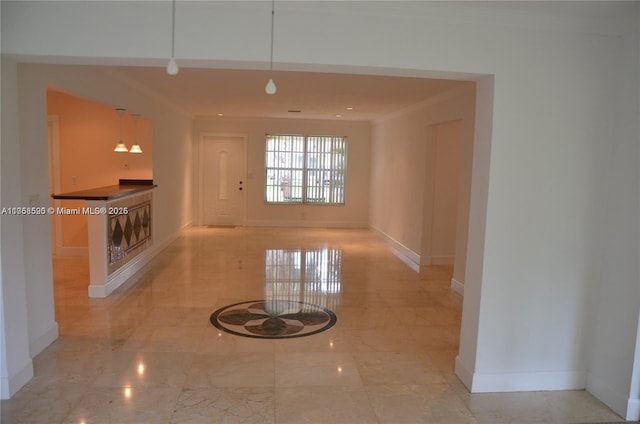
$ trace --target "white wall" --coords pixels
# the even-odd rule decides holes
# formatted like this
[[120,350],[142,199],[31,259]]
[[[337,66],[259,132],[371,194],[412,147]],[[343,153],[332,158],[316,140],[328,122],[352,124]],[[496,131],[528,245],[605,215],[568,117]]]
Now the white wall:
[[[25,281],[23,223],[21,217],[2,213],[0,217],[0,247],[2,256],[1,265],[1,284],[3,307],[1,324],[1,356],[0,397],[4,399],[10,397],[33,376],[33,369],[29,347],[30,342],[27,309],[27,291]],[[18,102],[17,64],[3,58],[1,73],[2,92],[1,113],[2,124],[1,128],[0,171],[0,197],[3,207],[22,206],[22,197],[20,186],[20,149],[19,140],[20,134],[18,109],[14,105]]]
[[454,279],[463,285],[465,280],[466,255],[475,119],[475,84],[469,83],[422,104],[394,114],[374,124],[372,142],[371,213],[370,226],[382,234],[399,250],[419,265],[432,258],[421,258],[422,253],[428,251],[423,245],[431,243],[432,234],[424,234],[430,230],[423,228],[424,216],[432,213],[433,187],[425,187],[427,172],[435,164],[435,149],[428,150],[428,139],[430,126],[456,120],[462,120],[460,163],[460,171],[458,185],[458,215],[456,219],[456,248],[454,260]]
[[[426,184],[431,184],[431,209],[430,232],[427,236],[423,235],[423,243],[422,252],[428,251],[431,264],[453,264],[455,255],[459,173],[460,175],[463,121],[456,120],[430,126],[428,130],[430,134],[427,143],[432,144],[434,158],[432,176],[432,180],[427,179]],[[423,211],[424,226],[428,225],[425,215],[425,211]],[[430,238],[427,250],[425,244],[427,238]],[[466,236],[463,241],[466,247]]]
[[[20,157],[20,173],[19,177],[21,194],[20,205],[31,206],[49,206],[48,176],[48,168],[46,82],[32,84],[32,80],[25,74],[23,65],[18,65],[19,123],[19,138],[9,141],[19,143]],[[50,217],[39,215],[22,217],[23,227],[23,249],[25,261],[24,271],[26,286],[29,339],[31,356],[34,356],[59,336],[54,314],[51,256]]]
[[[598,210],[600,221],[598,227],[599,245],[595,260],[601,264],[597,281],[591,288],[589,307],[591,331],[589,335],[587,389],[603,399],[617,411],[626,411],[627,418],[640,419],[640,344],[638,323],[640,291],[640,276],[638,254],[640,209],[638,203],[638,183],[640,179],[638,164],[640,141],[640,114],[639,110],[640,92],[629,87],[638,87],[640,75],[636,72],[623,74],[616,80],[611,82],[611,89],[622,103],[632,106],[616,111],[608,123],[608,133],[618,132],[621,136],[611,149],[606,149],[598,160],[603,164],[600,185],[603,194]],[[640,34],[636,29],[635,36],[626,38],[618,47],[622,67],[632,69],[640,60],[638,49]]]
[[[604,2],[597,5],[602,17],[592,17],[591,2],[550,2],[522,5],[483,3],[473,6],[424,2],[281,2],[277,14],[275,61],[277,69],[306,69],[430,76],[461,75],[478,81],[478,102],[472,183],[461,348],[456,370],[474,391],[553,389],[585,387],[591,363],[590,388],[602,383],[612,395],[604,399],[619,412],[628,416],[626,408],[638,399],[631,397],[628,375],[633,366],[639,304],[638,296],[625,296],[637,290],[638,235],[622,234],[622,228],[638,228],[636,208],[617,209],[603,204],[637,204],[638,134],[638,62],[627,58],[637,56],[637,2]],[[2,52],[35,56],[39,59],[89,63],[167,63],[170,29],[167,20],[170,2],[2,2]],[[268,52],[269,2],[180,2],[176,50],[182,65],[264,67]],[[615,312],[624,322],[617,324],[592,313],[594,306],[607,314],[616,302],[606,296],[610,285],[624,298]],[[387,224],[415,249],[419,244],[395,222]],[[156,163],[179,175],[180,168],[167,158]],[[384,212],[376,205],[371,210],[372,220],[384,220]],[[619,332],[615,339],[600,338],[615,326]],[[374,149],[373,174],[382,179]],[[26,252],[34,242],[24,235]],[[179,222],[178,212],[167,221]],[[538,13],[523,13],[528,8],[536,8]],[[603,355],[605,344],[613,355]],[[162,200],[175,204],[173,195]],[[600,353],[590,358],[592,348]],[[407,211],[413,216],[420,207]],[[621,405],[609,399],[622,399]]]
[[[247,135],[247,173],[248,179],[246,188],[247,204],[247,226],[310,226],[360,228],[367,227],[369,206],[370,142],[370,125],[365,122],[345,122],[291,119],[218,119],[199,119],[194,122],[194,140],[197,144],[201,133],[234,133]],[[348,140],[345,205],[269,205],[264,202],[265,166],[265,134],[291,134],[347,136]],[[193,196],[197,196],[198,191],[197,186]]]

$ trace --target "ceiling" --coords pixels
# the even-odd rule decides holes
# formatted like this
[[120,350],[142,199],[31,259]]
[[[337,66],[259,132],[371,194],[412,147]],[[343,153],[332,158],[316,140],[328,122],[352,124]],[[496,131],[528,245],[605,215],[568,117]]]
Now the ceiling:
[[464,81],[424,78],[289,71],[274,71],[273,78],[277,86],[277,93],[273,95],[265,94],[265,87],[270,75],[268,71],[194,68],[180,68],[178,75],[171,76],[161,67],[114,67],[113,71],[169,102],[194,117],[218,117],[220,113],[225,117],[297,118],[312,119],[374,120],[452,89],[468,82]]
[[[108,67],[114,72],[162,100],[171,104],[193,117],[210,117],[245,118],[250,117],[271,118],[333,119],[367,121],[375,120],[402,109],[417,104],[468,82],[459,80],[424,78],[412,76],[388,76],[339,73],[288,71],[274,71],[273,76],[277,86],[277,94],[268,96],[263,89],[271,76],[268,70],[191,68],[177,61],[181,67],[178,75],[171,76],[166,73],[164,66],[130,66]],[[603,1],[581,2],[528,1],[518,2],[488,1],[445,2],[449,6],[453,5],[477,12],[483,10],[498,10],[546,19],[568,16],[591,19],[600,22],[619,18],[625,14],[634,15],[637,5],[632,2]]]

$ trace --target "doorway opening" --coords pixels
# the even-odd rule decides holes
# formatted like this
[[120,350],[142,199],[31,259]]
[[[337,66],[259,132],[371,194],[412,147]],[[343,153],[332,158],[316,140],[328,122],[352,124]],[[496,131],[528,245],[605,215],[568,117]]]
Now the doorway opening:
[[[121,122],[116,108],[54,88],[47,88],[48,133],[49,194],[60,194],[118,185],[121,179],[140,180],[153,180],[153,124],[151,119],[128,109]],[[82,306],[74,311],[79,315],[89,315],[90,306],[88,288],[90,283],[88,219],[85,200],[54,200],[50,197],[49,205],[55,212],[51,214],[51,241],[54,305],[56,320],[61,323],[60,334],[68,334],[69,328],[64,325],[78,320],[60,319],[61,316],[68,316],[76,306]],[[119,140],[124,140],[129,147],[137,143],[142,151],[115,152],[114,148]],[[78,303],[78,299],[87,299]]]
[[[460,183],[462,173],[463,127],[463,119],[458,119],[429,125],[427,131],[427,150],[423,205],[422,246],[420,258],[420,269],[424,272],[426,267],[438,266],[452,274],[452,288],[462,295],[464,287],[459,275],[463,274],[463,258],[457,258],[456,251],[466,245],[466,234],[467,226],[462,217],[468,216],[468,200],[469,192],[467,185]],[[453,272],[457,265],[458,273]]]
[[[482,101],[478,100],[478,112],[482,106],[481,118],[477,115],[476,122],[468,124],[475,130],[472,160],[474,167],[468,172],[473,173],[474,188],[470,195],[468,214],[467,218],[469,227],[467,244],[469,255],[463,256],[464,260],[462,264],[466,274],[465,283],[465,296],[461,342],[461,356],[464,360],[459,363],[467,366],[475,356],[475,342],[477,338],[477,320],[479,300],[479,292],[482,276],[483,250],[489,166],[489,158],[491,134],[493,91],[493,77],[487,77],[482,84],[478,84],[478,89],[483,95]],[[217,166],[217,171],[206,172],[217,172],[219,176],[225,170],[229,171],[231,161],[229,156],[222,160],[223,155],[218,155]],[[199,220],[201,225],[205,225],[203,197],[200,193],[199,200]],[[205,168],[202,163],[199,168],[200,178],[199,190],[202,194]],[[240,213],[234,215],[242,217],[241,223],[236,225],[243,225],[245,221],[246,207],[243,203]],[[241,181],[246,182],[246,178],[243,174],[243,179],[227,177],[227,181],[237,185]],[[244,160],[241,164],[246,165],[246,137],[234,135],[244,140]],[[224,198],[225,194],[222,186],[218,185],[218,198]],[[226,197],[233,191],[239,191],[237,186],[232,191],[227,188]],[[462,356],[463,346],[467,347],[468,351]],[[466,331],[464,321],[471,323]],[[200,142],[201,154],[203,146],[203,138]],[[199,160],[204,161],[202,153]],[[215,136],[225,136],[223,133]],[[232,225],[225,222],[223,225]],[[472,369],[471,365],[466,368]],[[242,191],[248,190],[244,187]],[[470,302],[471,306],[466,308]]]

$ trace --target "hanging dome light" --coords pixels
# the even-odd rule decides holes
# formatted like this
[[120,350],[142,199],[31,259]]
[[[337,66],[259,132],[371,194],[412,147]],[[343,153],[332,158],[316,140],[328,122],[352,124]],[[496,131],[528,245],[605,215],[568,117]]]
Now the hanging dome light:
[[265,92],[270,95],[276,94],[277,88],[273,80],[274,79],[269,79],[269,80],[265,88]]
[[167,66],[166,71],[168,75],[177,75],[179,72],[179,68],[174,58],[172,57],[169,62]]
[[134,137],[135,143],[129,150],[130,153],[141,153],[143,152],[139,144],[138,131],[138,120],[140,116],[139,114],[133,114],[134,122]]

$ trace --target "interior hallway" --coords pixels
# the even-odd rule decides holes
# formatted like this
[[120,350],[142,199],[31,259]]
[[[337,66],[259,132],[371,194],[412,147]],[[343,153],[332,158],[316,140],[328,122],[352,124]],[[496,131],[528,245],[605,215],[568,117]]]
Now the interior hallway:
[[[419,276],[389,251],[383,242],[368,230],[261,228],[189,228],[135,277],[106,299],[87,299],[88,258],[54,257],[56,319],[60,327],[60,338],[34,359],[35,377],[9,401],[2,401],[2,423],[71,423],[75,424],[154,423],[447,423],[565,423],[621,421],[619,417],[585,391],[539,392],[470,395],[452,371],[458,346],[462,298],[450,290],[451,267],[433,267]],[[284,339],[258,339],[229,334],[211,325],[210,315],[228,304],[272,298],[309,301],[335,312],[338,322],[326,331],[304,337]]]

